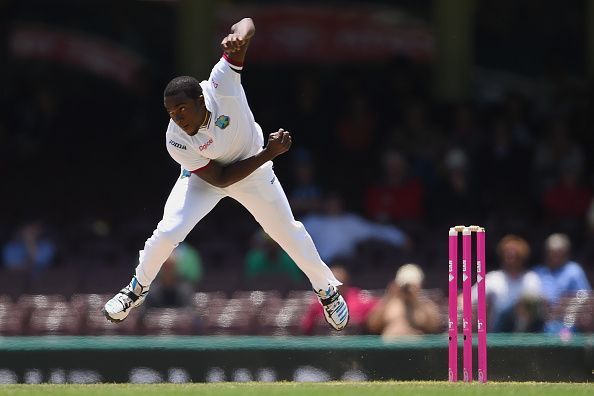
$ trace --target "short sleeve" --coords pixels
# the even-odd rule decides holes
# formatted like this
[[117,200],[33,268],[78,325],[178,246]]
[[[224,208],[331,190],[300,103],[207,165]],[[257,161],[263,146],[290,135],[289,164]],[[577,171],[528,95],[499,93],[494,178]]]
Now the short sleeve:
[[[496,270],[487,273],[484,280],[485,284],[485,293],[487,298],[492,298],[491,296],[495,295],[501,291],[503,281],[501,272]],[[471,289],[471,301],[476,304],[478,297],[478,287],[476,282]]]
[[542,290],[541,281],[539,277],[536,273],[532,271],[528,271],[524,276],[522,295],[527,296],[542,296]]
[[167,136],[167,149],[172,158],[185,169],[191,172],[196,171],[208,165],[209,159],[191,151],[191,149],[185,142],[178,142]]
[[571,268],[572,272],[573,288],[574,289],[570,291],[585,290],[591,290],[591,287],[588,281],[587,277],[585,273],[580,265],[576,263],[571,263],[573,264]]
[[215,94],[222,96],[236,96],[240,94],[241,89],[241,72],[244,66],[228,58],[226,54],[224,54],[219,61],[213,68],[210,75],[209,82]]

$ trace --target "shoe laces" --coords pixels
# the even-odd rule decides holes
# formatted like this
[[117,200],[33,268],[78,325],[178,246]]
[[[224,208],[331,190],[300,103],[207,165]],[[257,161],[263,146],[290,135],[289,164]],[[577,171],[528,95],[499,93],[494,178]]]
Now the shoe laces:
[[148,287],[145,287],[140,284],[134,276],[131,282],[118,293],[118,299],[126,309],[128,308],[137,300],[148,293]]
[[332,315],[341,307],[344,305],[344,300],[343,300],[339,298],[338,299],[325,307],[329,314]]
[[128,309],[133,303],[134,301],[130,298],[126,292],[132,292],[133,294],[133,291],[127,287],[118,293],[118,294],[116,298],[121,303],[124,308],[124,310]]

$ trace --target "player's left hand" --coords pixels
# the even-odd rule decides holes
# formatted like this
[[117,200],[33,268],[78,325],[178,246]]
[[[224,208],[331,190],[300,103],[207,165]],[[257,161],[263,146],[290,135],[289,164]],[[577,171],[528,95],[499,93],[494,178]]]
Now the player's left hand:
[[228,53],[233,53],[239,51],[247,42],[246,38],[242,37],[240,34],[234,33],[230,33],[221,41],[221,46],[224,51]]
[[271,133],[269,136],[268,142],[265,148],[265,150],[269,152],[273,158],[288,151],[292,144],[292,139],[290,133],[281,128],[276,132]]

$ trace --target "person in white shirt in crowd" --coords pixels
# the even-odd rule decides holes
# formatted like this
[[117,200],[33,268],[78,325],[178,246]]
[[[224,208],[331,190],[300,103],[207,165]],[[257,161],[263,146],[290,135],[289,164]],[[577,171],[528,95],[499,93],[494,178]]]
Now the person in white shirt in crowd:
[[358,243],[371,239],[381,240],[396,247],[406,247],[409,243],[407,236],[398,228],[394,226],[375,223],[353,213],[345,211],[342,198],[337,193],[328,193],[322,203],[322,212],[309,214],[303,218],[302,222],[315,242],[319,253],[324,261],[331,262],[335,259],[349,257],[354,253]]
[[[506,318],[515,308],[517,303],[525,299],[539,299],[542,293],[541,282],[537,274],[527,269],[526,265],[530,256],[530,246],[526,240],[516,235],[509,234],[503,237],[497,245],[497,254],[499,258],[500,269],[488,272],[485,280],[488,315],[487,324],[488,331],[497,332],[504,330]],[[473,304],[476,304],[477,296],[477,288],[475,283],[472,289],[472,296]]]

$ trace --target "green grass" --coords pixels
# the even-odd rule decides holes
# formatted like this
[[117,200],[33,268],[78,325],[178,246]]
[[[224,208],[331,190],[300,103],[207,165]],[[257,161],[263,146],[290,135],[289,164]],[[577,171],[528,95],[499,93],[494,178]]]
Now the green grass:
[[161,396],[176,395],[226,396],[235,395],[248,396],[289,395],[326,396],[330,395],[351,396],[373,395],[420,396],[434,395],[439,396],[477,395],[484,396],[514,395],[557,396],[569,395],[573,396],[594,394],[594,385],[582,383],[519,383],[515,382],[479,384],[452,384],[445,382],[357,382],[301,383],[253,383],[183,384],[169,384],[147,385],[118,384],[76,385],[55,385],[51,384],[35,385],[0,385],[0,395],[18,395],[27,396],[31,395],[56,396],[80,395],[89,396],[101,395],[146,396],[157,395]]

